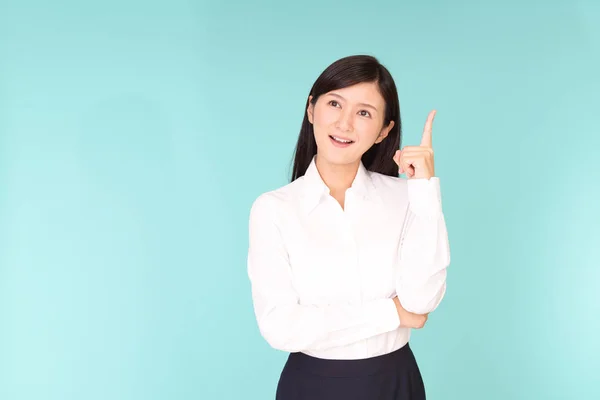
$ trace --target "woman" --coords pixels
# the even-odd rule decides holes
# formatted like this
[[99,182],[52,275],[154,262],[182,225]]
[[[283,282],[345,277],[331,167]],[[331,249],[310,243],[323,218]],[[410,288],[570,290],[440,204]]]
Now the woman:
[[431,132],[435,110],[429,114],[420,146],[408,146],[400,150],[401,125],[396,85],[387,69],[371,56],[350,56],[334,62],[317,79],[310,92],[296,148],[292,180],[289,184],[258,196],[250,211],[248,266],[255,312],[260,332],[271,346],[290,353],[277,387],[277,400],[362,399],[374,400],[425,399],[425,390],[419,369],[408,343],[411,329],[423,328],[428,316],[440,303],[446,291],[446,269],[450,261],[447,233],[442,211],[439,180],[434,174]]

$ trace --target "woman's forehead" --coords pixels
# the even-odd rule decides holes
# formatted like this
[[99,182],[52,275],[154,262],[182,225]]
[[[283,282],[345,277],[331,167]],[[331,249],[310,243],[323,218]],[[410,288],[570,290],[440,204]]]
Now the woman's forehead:
[[339,97],[350,102],[371,104],[375,106],[384,102],[384,100],[378,89],[377,83],[372,82],[368,83],[362,83],[339,89],[332,90],[326,94]]

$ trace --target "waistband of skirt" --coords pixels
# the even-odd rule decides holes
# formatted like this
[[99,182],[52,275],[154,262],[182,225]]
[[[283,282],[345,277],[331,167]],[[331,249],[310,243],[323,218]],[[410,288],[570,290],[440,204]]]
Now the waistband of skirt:
[[324,359],[315,357],[299,352],[290,354],[287,361],[286,367],[295,369],[317,375],[329,377],[354,377],[376,375],[386,371],[392,370],[411,369],[416,363],[413,352],[407,342],[404,346],[390,353],[363,359]]

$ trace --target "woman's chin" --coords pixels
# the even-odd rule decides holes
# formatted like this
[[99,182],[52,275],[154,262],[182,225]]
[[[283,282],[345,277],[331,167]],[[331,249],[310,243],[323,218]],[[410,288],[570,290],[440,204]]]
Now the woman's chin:
[[338,151],[341,149],[333,149],[333,151],[319,152],[317,157],[320,157],[329,164],[334,165],[344,165],[353,164],[360,160],[361,157],[353,152],[343,151]]

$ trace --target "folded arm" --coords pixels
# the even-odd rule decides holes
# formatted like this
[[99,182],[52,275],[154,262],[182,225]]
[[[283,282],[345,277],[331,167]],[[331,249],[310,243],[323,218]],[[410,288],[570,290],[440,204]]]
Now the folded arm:
[[337,305],[315,306],[299,304],[299,297],[293,285],[292,273],[286,248],[279,227],[277,215],[277,200],[267,194],[256,200],[251,209],[249,227],[249,247],[247,265],[252,291],[254,309],[260,332],[267,342],[274,348],[291,352],[322,349],[346,345],[367,338],[396,329],[400,323],[397,309],[392,299],[379,299],[359,305]]

